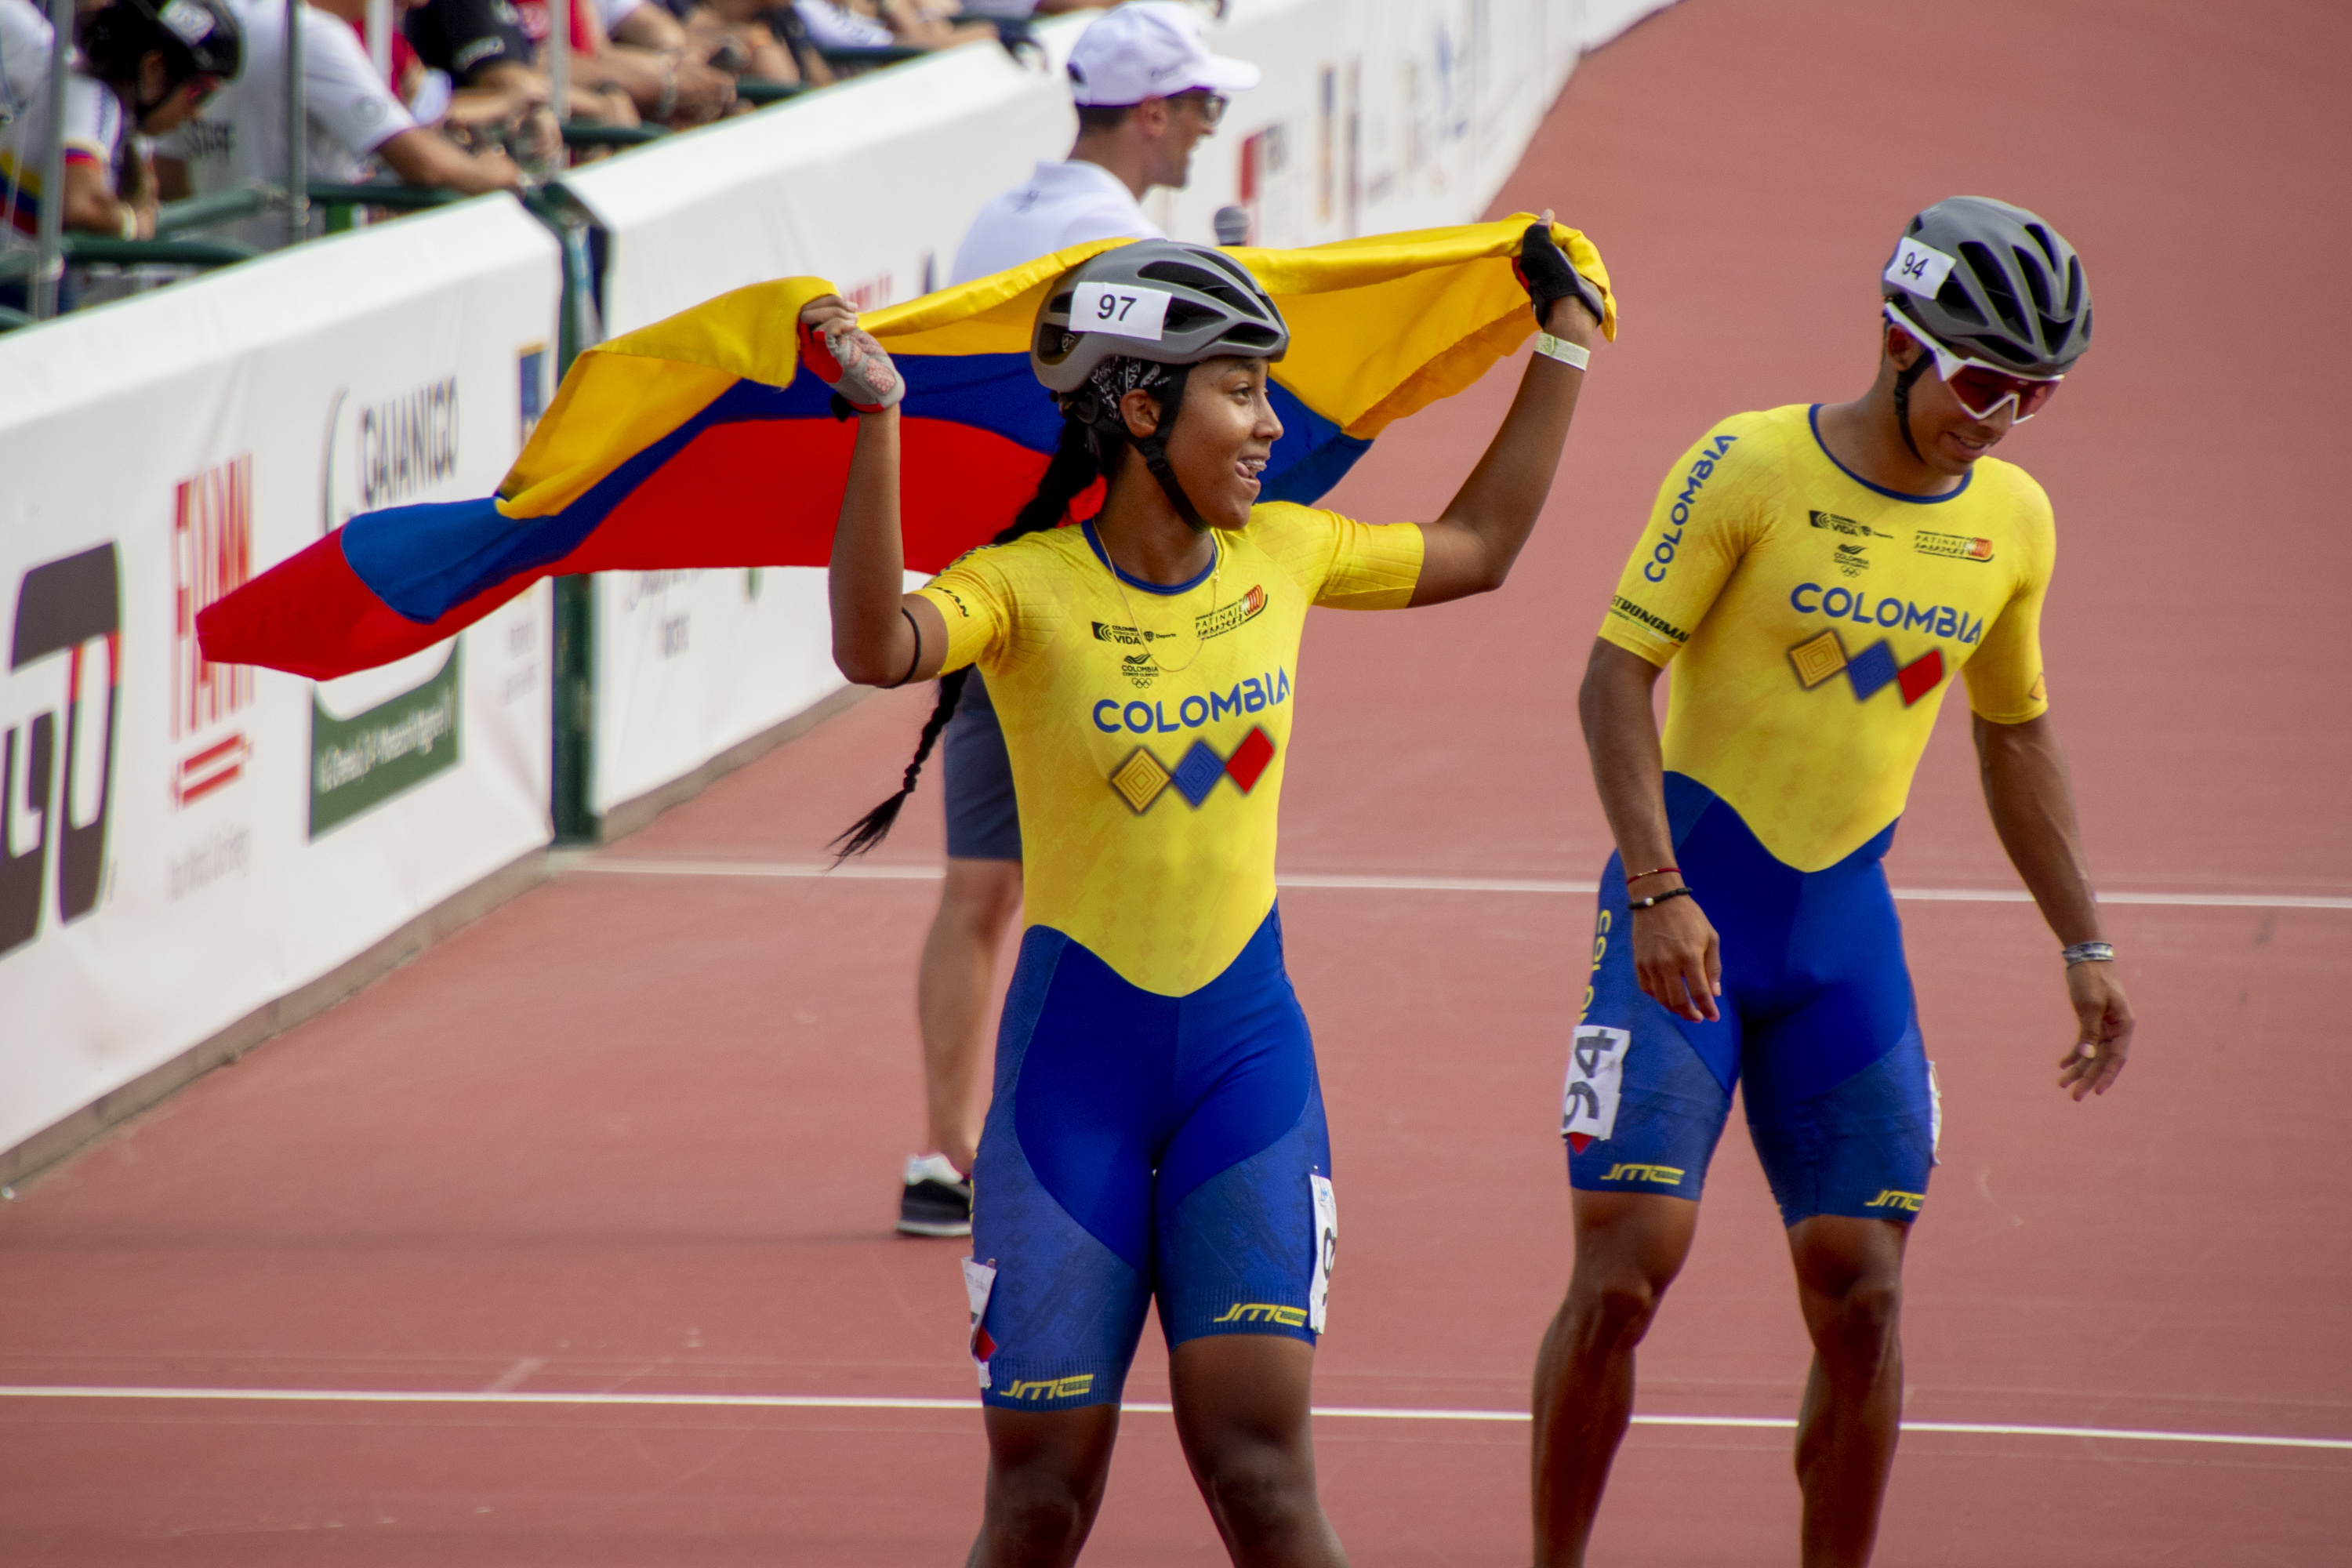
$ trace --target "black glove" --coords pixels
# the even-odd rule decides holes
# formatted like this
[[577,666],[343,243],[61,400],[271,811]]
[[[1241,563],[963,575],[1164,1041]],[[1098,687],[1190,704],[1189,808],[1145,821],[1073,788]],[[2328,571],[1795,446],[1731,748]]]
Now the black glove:
[[1545,328],[1547,309],[1557,300],[1573,296],[1581,301],[1591,313],[1597,327],[1605,318],[1604,302],[1599,289],[1574,268],[1553,239],[1547,224],[1531,224],[1524,234],[1519,255],[1512,260],[1515,273],[1528,293],[1539,328]]

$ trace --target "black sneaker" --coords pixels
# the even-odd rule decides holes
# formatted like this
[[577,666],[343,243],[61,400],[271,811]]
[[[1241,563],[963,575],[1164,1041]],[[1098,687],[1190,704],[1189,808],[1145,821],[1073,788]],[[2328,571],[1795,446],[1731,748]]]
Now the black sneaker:
[[906,1167],[897,1231],[904,1235],[942,1237],[965,1237],[971,1235],[972,1194],[971,1183],[940,1154],[910,1157]]

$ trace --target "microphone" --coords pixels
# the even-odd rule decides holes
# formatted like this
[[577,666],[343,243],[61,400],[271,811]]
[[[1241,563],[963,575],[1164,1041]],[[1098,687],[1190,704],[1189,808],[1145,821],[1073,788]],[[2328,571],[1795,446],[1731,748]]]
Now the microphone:
[[1221,247],[1241,246],[1249,242],[1250,220],[1246,209],[1238,205],[1226,205],[1216,210],[1213,222],[1217,245]]

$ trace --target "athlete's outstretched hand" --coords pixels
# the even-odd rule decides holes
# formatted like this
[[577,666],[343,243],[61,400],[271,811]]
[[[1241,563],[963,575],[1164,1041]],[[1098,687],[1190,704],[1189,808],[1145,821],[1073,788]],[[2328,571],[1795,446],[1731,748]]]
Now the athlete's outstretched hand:
[[836,295],[825,295],[809,302],[800,312],[797,327],[802,362],[858,414],[877,414],[900,402],[905,385],[887,353],[858,323],[857,313]]
[[1694,898],[1679,898],[1632,912],[1633,962],[1640,989],[1677,1016],[1691,1021],[1717,1021],[1719,1014],[1714,998],[1721,994],[1721,966],[1717,934]]
[[2127,1060],[2136,1020],[2110,963],[2095,961],[2072,964],[2066,971],[2068,992],[2080,1025],[2077,1041],[2062,1059],[2059,1088],[2070,1090],[2076,1102],[2092,1093],[2104,1094],[2119,1076]]

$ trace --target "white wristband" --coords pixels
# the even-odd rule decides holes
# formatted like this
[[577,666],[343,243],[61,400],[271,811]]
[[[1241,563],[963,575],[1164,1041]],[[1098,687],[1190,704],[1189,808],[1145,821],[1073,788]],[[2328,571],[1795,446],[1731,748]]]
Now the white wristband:
[[1538,331],[1535,342],[1536,353],[1556,360],[1580,371],[1588,367],[1591,357],[1589,348],[1544,331]]

